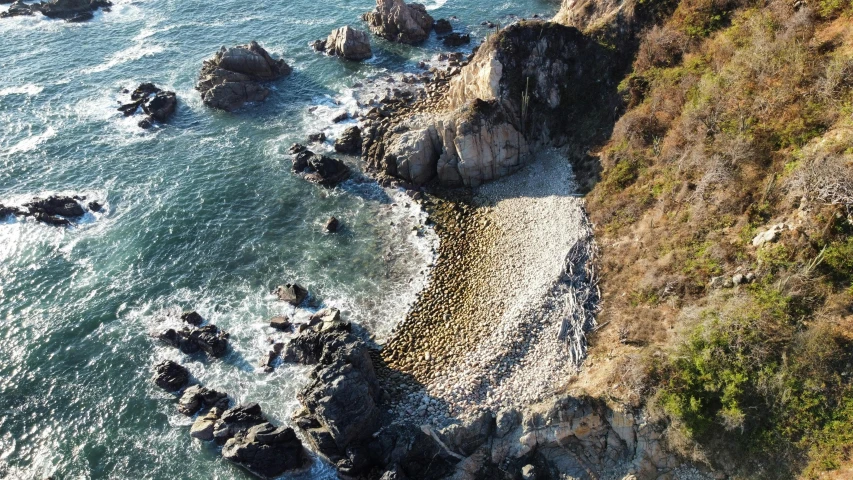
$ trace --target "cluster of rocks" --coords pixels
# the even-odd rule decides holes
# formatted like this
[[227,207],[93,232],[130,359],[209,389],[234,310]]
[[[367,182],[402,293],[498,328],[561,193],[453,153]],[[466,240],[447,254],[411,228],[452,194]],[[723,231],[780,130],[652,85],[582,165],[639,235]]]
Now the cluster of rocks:
[[378,355],[345,323],[338,322],[326,329],[313,327],[303,332],[286,347],[292,361],[314,366],[310,382],[298,395],[302,408],[293,418],[313,449],[333,463],[341,474],[349,478],[414,479],[475,478],[513,479],[522,478],[552,478],[557,472],[577,478],[602,475],[615,478],[632,475],[647,478],[674,471],[680,464],[676,457],[665,453],[658,431],[633,413],[611,409],[604,402],[590,399],[561,398],[525,409],[504,408],[494,413],[483,410],[475,411],[440,426],[430,426],[411,416],[402,419],[386,414],[394,396],[389,393],[394,380],[377,375]]
[[376,10],[363,14],[362,19],[367,22],[372,33],[388,40],[409,44],[420,43],[427,39],[434,23],[434,19],[428,14],[424,5],[416,3],[407,4],[402,0],[377,0]]
[[351,171],[349,167],[341,161],[324,155],[316,154],[300,144],[295,144],[289,148],[289,152],[293,157],[292,171],[302,174],[305,179],[314,183],[327,187],[333,187],[350,177]]
[[363,31],[354,29],[348,25],[332,31],[330,35],[324,40],[317,40],[310,45],[317,51],[344,58],[348,60],[359,61],[367,59],[373,56],[368,34]]
[[212,441],[222,446],[221,453],[224,458],[246,469],[260,478],[271,479],[286,473],[304,469],[310,461],[300,441],[292,428],[272,425],[268,420],[257,403],[239,405],[229,408],[231,402],[227,394],[198,385],[187,386],[190,381],[190,373],[184,366],[168,360],[155,364],[154,384],[168,392],[180,392],[177,409],[182,415],[192,416],[198,414],[190,429],[191,437],[204,441]]
[[182,320],[191,326],[178,329],[170,328],[156,334],[157,339],[175,348],[186,354],[191,354],[202,351],[215,358],[222,357],[227,353],[229,335],[212,324],[201,326],[203,319],[197,312],[187,312],[181,315]]
[[222,47],[213,58],[204,62],[196,89],[200,91],[203,102],[211,107],[232,112],[250,102],[261,102],[268,97],[270,90],[261,83],[278,79],[291,73],[292,69],[282,59],[275,59],[255,41],[245,45],[228,48]]
[[155,121],[165,123],[175,111],[177,106],[177,100],[175,92],[167,91],[162,90],[152,83],[143,83],[132,92],[123,92],[131,94],[131,102],[122,105],[117,109],[127,116],[134,115],[141,107],[147,117],[139,122],[139,126],[146,129],[152,127]]
[[[56,226],[68,226],[72,224],[72,220],[80,218],[85,214],[86,210],[81,203],[87,199],[82,196],[58,196],[54,195],[43,199],[37,198],[21,207],[7,206],[0,204],[0,219],[12,216],[32,217],[39,222]],[[87,204],[88,209],[93,212],[99,212],[104,208],[98,201],[92,201]]]
[[18,0],[11,4],[7,11],[0,13],[0,18],[34,15],[36,13],[40,13],[47,17],[55,19],[62,19],[68,22],[82,22],[92,19],[94,16],[93,12],[99,9],[109,11],[112,4],[109,0],[52,0],[48,2],[43,2],[28,4],[24,3],[23,0]]

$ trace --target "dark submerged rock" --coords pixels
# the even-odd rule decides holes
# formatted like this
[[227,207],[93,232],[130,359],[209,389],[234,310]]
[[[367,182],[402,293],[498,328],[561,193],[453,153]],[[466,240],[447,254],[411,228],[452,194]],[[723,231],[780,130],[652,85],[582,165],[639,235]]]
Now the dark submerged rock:
[[175,92],[167,91],[162,90],[152,83],[143,83],[131,93],[131,102],[126,104],[121,105],[118,109],[126,116],[130,116],[136,113],[140,107],[148,116],[139,122],[139,126],[146,129],[152,127],[155,121],[163,123],[167,121],[175,111],[177,107],[177,98]]
[[333,158],[314,154],[308,160],[308,164],[306,169],[307,173],[305,177],[308,180],[326,187],[331,187],[336,185],[347,179],[351,173],[349,168],[342,161]]
[[6,18],[18,16],[29,16],[34,14],[34,12],[30,5],[18,0],[11,5],[7,11],[0,13],[0,18]]
[[293,155],[304,151],[307,149],[305,146],[298,143],[295,143],[289,147],[288,152],[289,153]]
[[195,311],[189,311],[181,314],[181,320],[191,325],[195,326],[199,326],[203,321],[202,316]]
[[325,227],[325,231],[329,233],[333,233],[337,232],[340,226],[339,220],[336,217],[332,216],[327,220]]
[[184,387],[189,382],[189,371],[181,365],[169,360],[165,360],[155,365],[154,370],[155,370],[154,381],[157,386],[168,391],[176,391]]
[[433,26],[433,28],[437,34],[441,35],[446,34],[452,32],[453,28],[451,24],[448,20],[442,18],[437,20]]
[[455,47],[470,43],[470,35],[464,33],[464,35],[454,32],[443,38],[444,45],[451,47]]
[[182,353],[189,354],[195,353],[201,350],[215,358],[223,356],[227,352],[228,344],[228,334],[211,324],[197,329],[184,328],[180,330],[168,329],[156,335],[157,338],[167,344],[179,349]]
[[222,356],[227,352],[229,335],[225,332],[221,331],[214,325],[207,325],[191,332],[190,336],[190,340],[196,343],[200,349],[204,351],[211,356],[217,358]]
[[113,4],[106,0],[54,0],[33,5],[33,11],[39,11],[44,15],[50,18],[64,19],[68,21],[75,22],[84,21],[93,18],[93,12],[100,8],[108,11]]
[[[315,183],[328,187],[332,187],[347,179],[351,173],[350,168],[340,160],[313,153],[312,151],[306,149],[300,150],[293,157],[293,171],[299,173],[303,173],[306,179]],[[291,147],[291,151],[294,151],[294,147]]]
[[83,208],[74,198],[65,196],[51,196],[45,199],[37,199],[32,202],[25,204],[31,215],[36,215],[41,214],[47,216],[55,216],[69,218],[75,218],[84,215],[85,211]]

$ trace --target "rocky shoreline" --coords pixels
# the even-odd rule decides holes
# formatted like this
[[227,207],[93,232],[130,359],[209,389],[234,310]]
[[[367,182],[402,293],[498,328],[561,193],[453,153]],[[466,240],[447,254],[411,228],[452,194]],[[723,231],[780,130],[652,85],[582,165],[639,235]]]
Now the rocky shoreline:
[[[302,408],[292,418],[313,450],[334,464],[342,478],[427,479],[670,478],[683,463],[667,452],[656,425],[646,423],[642,414],[559,389],[579,371],[586,352],[586,333],[594,327],[599,300],[595,270],[596,248],[566,148],[577,133],[561,131],[566,121],[585,121],[600,129],[599,118],[585,119],[589,102],[612,103],[610,53],[575,29],[552,23],[523,21],[506,28],[467,58],[455,53],[446,68],[434,68],[421,77],[401,76],[405,87],[388,89],[386,97],[360,104],[359,127],[351,127],[334,143],[337,152],[362,156],[367,172],[384,186],[402,187],[427,210],[441,243],[428,283],[404,320],[381,347],[334,311],[320,310],[306,324],[294,325],[286,317],[272,319],[271,326],[290,333],[287,343],[276,344],[262,363],[266,372],[280,361],[312,366],[309,383],[297,395]],[[379,0],[377,10],[366,17],[374,34],[405,43],[420,42],[435,23],[418,4]],[[258,81],[287,74],[290,68],[253,44],[219,52],[205,67],[203,75],[235,76],[220,64],[232,56],[236,67],[257,63],[274,74],[247,77],[258,90]],[[330,188],[350,174],[343,162],[317,154],[298,144],[291,147],[294,172]],[[299,307],[307,297],[290,284],[276,295]],[[229,111],[266,94],[213,105],[201,87],[206,103]],[[703,476],[687,467],[677,478]],[[210,80],[208,87],[229,86],[228,81]],[[198,420],[214,425],[221,420],[207,415]],[[572,79],[566,88],[558,81],[568,74]],[[254,438],[248,429],[234,438]],[[246,51],[261,59],[249,63]],[[324,133],[309,140],[324,141]]]

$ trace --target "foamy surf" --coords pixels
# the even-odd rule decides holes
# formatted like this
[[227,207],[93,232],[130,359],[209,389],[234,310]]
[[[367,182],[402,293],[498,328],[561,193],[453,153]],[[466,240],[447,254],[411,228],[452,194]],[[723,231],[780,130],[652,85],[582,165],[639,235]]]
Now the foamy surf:
[[26,84],[26,85],[14,87],[8,87],[0,89],[0,96],[15,95],[21,95],[32,96],[37,95],[43,91],[44,87],[39,85],[31,84]]
[[28,136],[28,137],[20,141],[14,145],[8,150],[0,155],[7,156],[11,156],[20,153],[32,151],[36,149],[42,144],[55,136],[56,136],[56,131],[52,126],[48,126],[46,130],[40,134]]

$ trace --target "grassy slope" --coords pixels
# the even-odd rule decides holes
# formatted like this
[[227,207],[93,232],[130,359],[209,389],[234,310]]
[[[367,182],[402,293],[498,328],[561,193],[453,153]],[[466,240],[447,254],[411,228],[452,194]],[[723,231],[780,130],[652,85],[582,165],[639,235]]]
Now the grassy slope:
[[[853,104],[853,6],[849,0],[817,0],[795,12],[792,1],[770,0],[766,5],[744,0],[682,0],[667,19],[644,34],[630,75],[620,86],[627,106],[609,141],[597,153],[604,167],[600,181],[587,198],[602,249],[604,307],[586,371],[568,387],[646,407],[667,425],[671,447],[745,477],[815,477],[826,471],[847,469],[853,440],[853,238]],[[755,281],[730,288],[710,288],[711,277],[740,274],[754,273]],[[782,222],[787,226],[776,241],[755,248],[751,242],[756,234]]]

